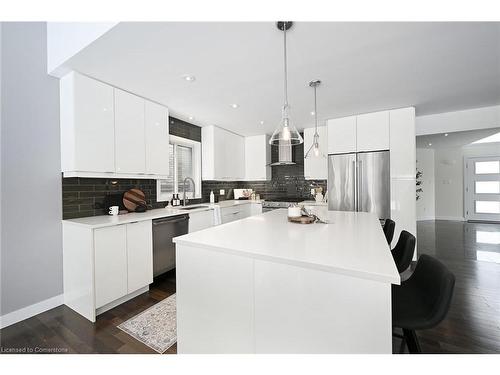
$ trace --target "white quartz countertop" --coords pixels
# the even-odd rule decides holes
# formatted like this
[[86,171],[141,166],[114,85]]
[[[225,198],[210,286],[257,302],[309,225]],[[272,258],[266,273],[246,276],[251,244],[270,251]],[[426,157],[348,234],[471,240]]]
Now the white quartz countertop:
[[327,215],[330,224],[299,224],[287,222],[287,209],[279,209],[174,238],[175,243],[193,246],[271,261],[306,267],[389,283],[400,284],[400,278],[378,219],[375,214],[365,213],[329,211]]
[[78,225],[87,227],[91,229],[95,228],[111,226],[123,224],[140,221],[149,220],[198,212],[202,211],[211,210],[218,206],[222,208],[235,206],[245,204],[261,204],[261,201],[243,200],[229,200],[225,201],[221,201],[214,205],[207,203],[194,204],[191,206],[204,206],[199,208],[188,210],[184,210],[180,208],[174,208],[170,207],[166,208],[153,209],[142,213],[129,213],[116,216],[104,215],[89,217],[63,220],[64,223]]

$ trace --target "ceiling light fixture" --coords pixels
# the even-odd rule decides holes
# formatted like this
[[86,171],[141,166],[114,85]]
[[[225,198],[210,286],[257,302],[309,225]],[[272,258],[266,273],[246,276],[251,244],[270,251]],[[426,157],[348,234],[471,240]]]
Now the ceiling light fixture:
[[312,144],[306,153],[304,158],[308,158],[312,155],[316,157],[326,157],[321,151],[319,147],[318,121],[317,116],[317,87],[321,84],[321,80],[314,80],[309,82],[309,86],[314,89],[314,111],[315,121],[315,132],[313,136],[313,142]]
[[312,117],[313,116],[315,115],[315,111],[311,111],[310,113]]
[[264,125],[264,121],[262,119],[260,122],[260,125]]
[[193,116],[189,116],[188,119],[192,121],[193,119],[194,121],[194,117]]
[[432,143],[427,144],[430,146],[432,146]]
[[279,21],[276,25],[279,30],[283,31],[284,51],[284,103],[282,109],[282,118],[280,123],[272,135],[269,141],[270,144],[278,146],[285,143],[291,145],[295,145],[303,143],[303,139],[295,127],[291,124],[289,114],[289,109],[287,87],[287,55],[286,32],[291,28],[293,23],[290,21]]
[[446,137],[450,134],[447,133],[445,133],[444,136]]
[[233,109],[235,109],[239,107],[239,105],[235,103],[234,103],[230,105]]
[[190,82],[192,82],[196,80],[196,77],[192,75],[183,75],[182,78],[187,81]]

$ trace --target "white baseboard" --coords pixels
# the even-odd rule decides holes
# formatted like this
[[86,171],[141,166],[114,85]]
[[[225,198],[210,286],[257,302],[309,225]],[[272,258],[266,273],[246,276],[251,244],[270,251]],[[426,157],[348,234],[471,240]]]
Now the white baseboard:
[[59,306],[63,304],[63,294],[61,294],[50,298],[29,306],[20,309],[1,316],[0,317],[0,328],[4,328],[11,325],[51,309]]
[[436,215],[435,220],[441,220],[458,221],[465,221],[465,218],[463,217],[445,216],[437,216]]
[[426,217],[421,217],[417,218],[417,221],[422,221],[433,220],[437,219],[433,216],[430,216]]

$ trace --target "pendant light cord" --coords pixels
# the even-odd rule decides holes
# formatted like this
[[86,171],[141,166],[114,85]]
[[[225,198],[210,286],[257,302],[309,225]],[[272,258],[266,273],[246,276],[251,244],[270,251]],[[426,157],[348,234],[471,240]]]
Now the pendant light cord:
[[317,111],[317,85],[315,85],[314,88],[314,104],[315,122],[315,136],[318,136],[318,128]]
[[287,85],[287,43],[286,36],[287,28],[287,24],[285,21],[283,25],[284,45],[284,99],[285,101],[283,106],[288,107]]

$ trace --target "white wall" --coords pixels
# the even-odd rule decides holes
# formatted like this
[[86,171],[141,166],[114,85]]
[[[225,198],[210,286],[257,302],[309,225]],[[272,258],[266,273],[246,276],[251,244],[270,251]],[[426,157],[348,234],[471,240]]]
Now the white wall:
[[449,112],[416,117],[416,136],[431,134],[462,131],[500,127],[500,105],[495,106],[485,107],[459,111]]
[[491,156],[500,155],[500,143],[488,143],[486,144],[475,144],[462,147],[444,148],[435,150],[435,211],[436,219],[464,220],[464,157],[470,157]]
[[422,172],[423,174],[421,179],[423,192],[419,193],[420,199],[416,201],[417,220],[433,220],[435,217],[435,177],[434,150],[430,149],[416,148],[417,170]]
[[435,149],[435,213],[436,219],[451,220],[463,220],[464,216],[463,211],[463,153],[462,148],[458,147],[452,148]]
[[57,77],[61,77],[69,71],[61,67],[65,62],[107,32],[117,24],[116,22],[49,22],[47,25],[47,72]]
[[2,23],[1,62],[1,188],[2,192],[1,201],[1,314],[11,316],[17,312],[27,310],[23,308],[42,302],[39,306],[52,307],[44,301],[56,303],[63,290],[62,281],[62,231],[61,226],[62,206],[59,129],[59,80],[47,75],[46,23]]

